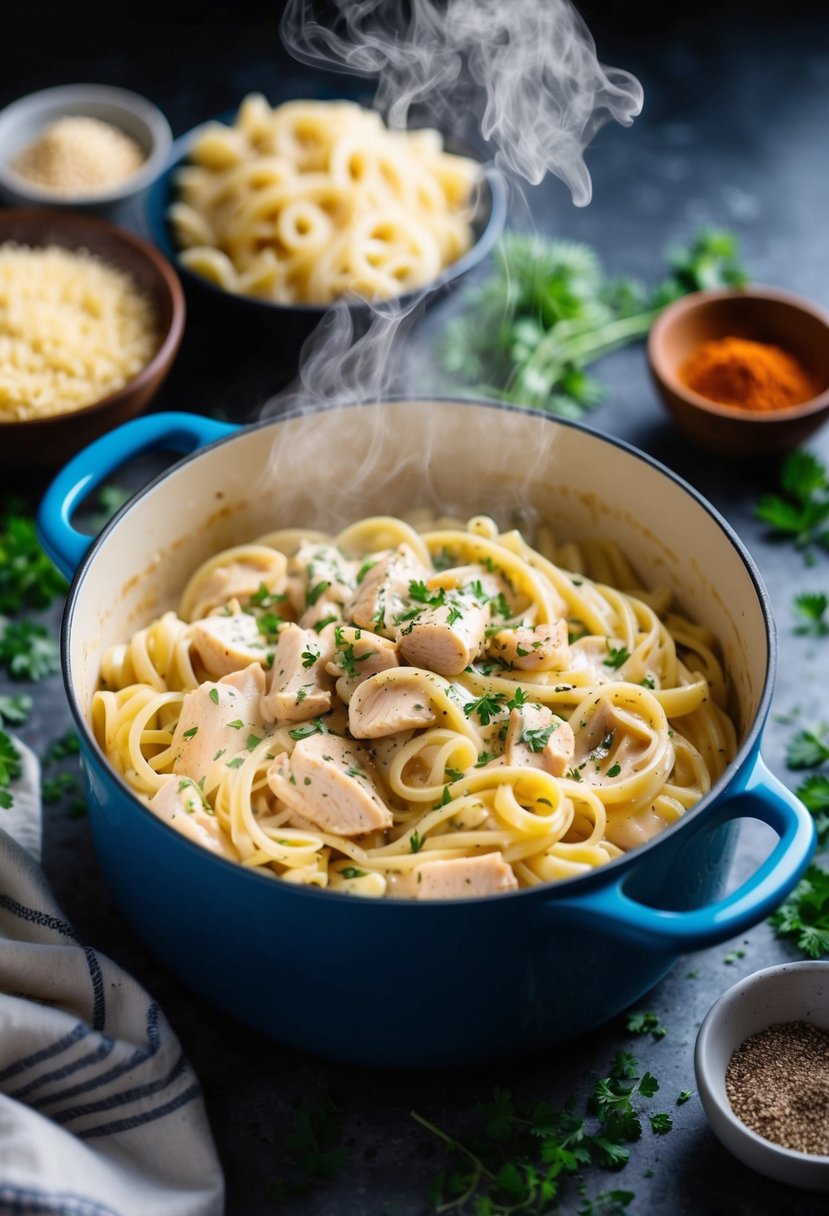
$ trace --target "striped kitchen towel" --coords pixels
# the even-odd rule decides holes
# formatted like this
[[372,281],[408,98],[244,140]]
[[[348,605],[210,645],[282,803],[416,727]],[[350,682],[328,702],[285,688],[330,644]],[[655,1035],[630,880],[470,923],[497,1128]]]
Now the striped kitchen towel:
[[110,960],[81,943],[55,903],[37,860],[40,826],[37,759],[19,743],[24,772],[13,788],[14,804],[0,813],[0,922],[0,1214],[59,1216],[219,1216],[223,1210],[223,1179],[197,1081],[160,1009],[141,987]]

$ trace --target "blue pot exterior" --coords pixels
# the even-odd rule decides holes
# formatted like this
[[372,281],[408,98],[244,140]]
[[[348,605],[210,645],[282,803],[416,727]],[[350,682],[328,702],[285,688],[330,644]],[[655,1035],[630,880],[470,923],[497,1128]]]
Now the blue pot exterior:
[[[433,902],[364,899],[285,883],[210,854],[155,817],[111,768],[95,744],[77,695],[70,654],[75,612],[88,572],[97,565],[109,576],[106,554],[117,519],[94,545],[71,526],[71,508],[130,453],[164,445],[189,454],[206,443],[226,457],[236,440],[229,428],[196,415],[170,414],[140,419],[99,440],[64,468],[44,498],[38,522],[44,546],[67,574],[79,565],[63,622],[64,677],[81,738],[90,816],[102,870],[128,922],[147,946],[183,983],[239,1020],[285,1043],[329,1057],[382,1067],[443,1067],[533,1051],[588,1030],[621,1012],[658,982],[681,954],[733,938],[768,916],[799,880],[814,849],[815,825],[806,808],[764,767],[759,741],[770,703],[775,654],[773,621],[756,571],[751,576],[766,635],[766,678],[735,760],[707,797],[661,835],[614,862],[569,881],[480,899]],[[723,896],[739,820],[757,818],[773,828],[779,842],[753,876]],[[749,571],[752,563],[732,533],[730,542]],[[168,472],[140,496],[152,496]],[[122,516],[144,506],[136,501]]]
[[[573,906],[559,907],[563,887],[463,903],[377,901],[288,886],[206,855],[134,803],[98,753],[84,748],[91,820],[100,861],[120,908],[136,934],[184,984],[212,1003],[272,1038],[324,1056],[379,1067],[444,1067],[524,1053],[579,1034],[609,1019],[641,997],[669,971],[679,952],[655,939],[648,948],[605,922],[584,923]],[[636,897],[643,902],[664,900],[666,882],[676,871],[684,877],[673,904],[699,909],[721,896],[737,829],[733,822],[708,833],[699,833],[689,848],[679,834],[634,869]]]

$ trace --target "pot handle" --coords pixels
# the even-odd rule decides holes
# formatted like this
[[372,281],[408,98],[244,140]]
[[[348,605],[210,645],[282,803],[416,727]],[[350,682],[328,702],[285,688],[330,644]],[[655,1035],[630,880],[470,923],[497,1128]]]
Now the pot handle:
[[45,494],[38,511],[37,528],[42,547],[65,577],[71,577],[94,538],[75,529],[71,523],[72,514],[89,493],[104,481],[131,457],[152,450],[166,449],[185,454],[197,449],[236,430],[236,426],[196,414],[181,412],[167,412],[138,418],[124,424],[94,441],[69,461],[52,482]]
[[623,890],[629,874],[622,875],[616,882],[553,904],[557,917],[561,910],[580,923],[600,925],[604,931],[654,951],[680,953],[716,945],[748,930],[773,912],[801,878],[815,846],[815,824],[806,807],[770,772],[758,753],[745,786],[720,807],[713,823],[709,818],[703,826],[714,827],[739,818],[755,818],[769,825],[780,839],[756,872],[726,898],[701,908],[683,912],[657,909],[634,900]]

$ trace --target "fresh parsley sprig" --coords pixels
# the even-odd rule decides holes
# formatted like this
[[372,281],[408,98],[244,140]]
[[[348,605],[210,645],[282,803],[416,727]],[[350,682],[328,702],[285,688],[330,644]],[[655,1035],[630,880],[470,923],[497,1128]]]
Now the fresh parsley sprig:
[[520,234],[506,235],[496,255],[496,271],[492,278],[467,294],[465,311],[447,327],[440,349],[442,365],[453,381],[485,395],[575,418],[602,399],[604,387],[584,369],[609,351],[644,337],[663,308],[681,295],[707,287],[745,284],[747,276],[739,263],[735,238],[728,232],[702,230],[687,247],[668,254],[670,275],[653,291],[633,279],[608,279],[595,251],[587,245]]
[[798,787],[795,792],[810,812],[815,822],[819,848],[829,848],[829,775],[814,773],[808,776]]

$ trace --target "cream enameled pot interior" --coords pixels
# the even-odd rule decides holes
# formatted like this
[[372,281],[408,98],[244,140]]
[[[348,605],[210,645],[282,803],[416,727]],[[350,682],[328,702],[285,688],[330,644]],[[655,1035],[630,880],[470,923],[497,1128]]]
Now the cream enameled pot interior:
[[540,520],[551,526],[558,541],[598,535],[619,542],[648,586],[669,583],[685,613],[717,634],[732,683],[737,717],[743,736],[757,715],[768,676],[769,642],[760,589],[745,556],[711,510],[675,480],[627,448],[575,426],[505,408],[462,402],[406,401],[325,411],[246,429],[177,466],[129,507],[97,546],[79,581],[72,617],[69,659],[72,684],[85,715],[98,679],[101,653],[175,604],[193,568],[217,551],[286,525],[335,530],[367,514],[409,515],[419,507],[460,517],[488,513],[504,525],[521,527],[529,537]]

